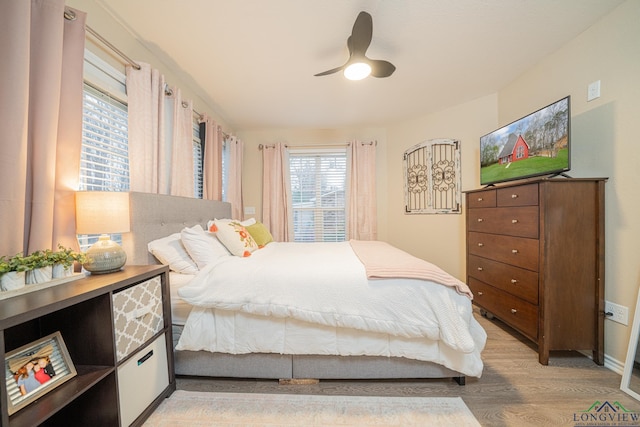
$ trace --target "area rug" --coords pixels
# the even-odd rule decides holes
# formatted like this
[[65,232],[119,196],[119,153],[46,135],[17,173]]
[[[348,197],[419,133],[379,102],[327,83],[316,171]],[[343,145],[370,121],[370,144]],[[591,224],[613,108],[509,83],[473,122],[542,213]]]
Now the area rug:
[[272,394],[198,392],[178,390],[162,403],[144,424],[143,427],[169,427],[179,426],[188,427],[216,426],[404,426],[481,426],[460,397],[391,397]]

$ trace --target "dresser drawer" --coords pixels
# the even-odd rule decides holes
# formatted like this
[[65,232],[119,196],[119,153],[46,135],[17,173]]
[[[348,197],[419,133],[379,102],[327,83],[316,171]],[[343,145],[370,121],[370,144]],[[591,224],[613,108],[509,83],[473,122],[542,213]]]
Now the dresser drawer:
[[161,277],[157,276],[153,278],[119,292],[113,294],[114,327],[116,343],[117,357],[118,362],[135,351],[164,327]]
[[497,189],[497,206],[530,206],[539,204],[539,193],[538,184],[530,184],[528,185],[524,185],[499,189]]
[[531,338],[537,341],[538,333],[538,306],[525,301],[512,295],[470,277],[469,282],[469,286],[474,294],[474,303],[490,312],[506,323],[512,326]]
[[468,249],[470,254],[477,255],[481,257],[498,261],[515,266],[538,272],[539,240],[524,238],[483,233],[473,232],[468,232]]
[[486,190],[479,192],[468,193],[467,197],[468,207],[471,208],[496,207],[496,190]]
[[121,420],[121,426],[129,426],[163,391],[169,385],[169,379],[166,342],[165,334],[162,334],[150,344],[141,350],[128,360],[118,367],[117,372]]
[[470,231],[475,231],[487,233],[498,234],[531,238],[538,238],[539,233],[538,229],[539,225],[538,206],[528,206],[526,207],[490,208],[468,209],[468,227]]
[[472,255],[469,255],[468,264],[468,276],[473,277],[485,283],[488,283],[517,297],[522,298],[534,304],[538,304],[538,273],[510,265],[487,259]]

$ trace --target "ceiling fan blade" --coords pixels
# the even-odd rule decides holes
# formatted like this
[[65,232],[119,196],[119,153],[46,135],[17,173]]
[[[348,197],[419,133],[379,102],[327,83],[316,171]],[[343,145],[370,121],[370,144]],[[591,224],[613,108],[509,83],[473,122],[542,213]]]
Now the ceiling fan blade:
[[351,56],[358,54],[364,55],[370,44],[372,39],[372,16],[368,13],[363,11],[359,13],[353,26],[352,33],[347,42]]
[[370,60],[371,72],[371,76],[379,78],[388,77],[393,74],[396,68],[394,65],[387,61],[383,60]]
[[346,64],[339,67],[329,70],[313,75],[315,76],[323,76],[335,73],[344,69]]

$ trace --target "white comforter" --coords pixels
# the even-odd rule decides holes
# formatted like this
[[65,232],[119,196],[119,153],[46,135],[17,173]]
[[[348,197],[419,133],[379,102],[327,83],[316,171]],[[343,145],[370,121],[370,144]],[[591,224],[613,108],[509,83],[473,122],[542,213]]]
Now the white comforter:
[[[206,336],[200,329],[206,309],[225,312],[239,312],[260,317],[269,316],[322,326],[365,331],[413,341],[421,339],[447,347],[446,353],[468,355],[481,365],[479,355],[487,336],[473,317],[471,301],[450,287],[418,279],[367,279],[364,267],[355,255],[348,242],[335,243],[271,243],[248,258],[226,257],[202,270],[189,284],[178,291],[179,297],[196,307],[188,319],[177,349],[199,350],[207,346],[200,344],[195,349],[189,337]],[[469,374],[479,376],[477,365]]]

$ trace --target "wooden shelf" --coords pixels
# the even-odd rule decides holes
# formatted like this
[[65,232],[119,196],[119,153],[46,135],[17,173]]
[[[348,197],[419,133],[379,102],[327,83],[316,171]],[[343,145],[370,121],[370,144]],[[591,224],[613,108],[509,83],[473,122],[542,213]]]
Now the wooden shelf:
[[[168,288],[168,268],[161,266],[126,266],[121,272],[92,276],[0,300],[0,358],[4,367],[6,353],[57,331],[61,333],[77,373],[74,377],[59,385],[9,416],[7,410],[9,399],[5,380],[0,387],[0,425],[8,427],[59,426],[122,425],[122,408],[128,402],[120,403],[117,377],[119,369],[126,360],[117,361],[112,301],[113,295],[153,279],[161,288],[161,327],[152,339],[163,336],[171,343],[171,319]],[[160,396],[169,396],[175,389],[175,379],[171,346],[167,345],[166,364],[161,367],[169,378],[168,385],[147,408],[135,415],[131,425],[141,425],[146,417],[161,400]],[[134,351],[138,351],[151,342],[151,338]]]

